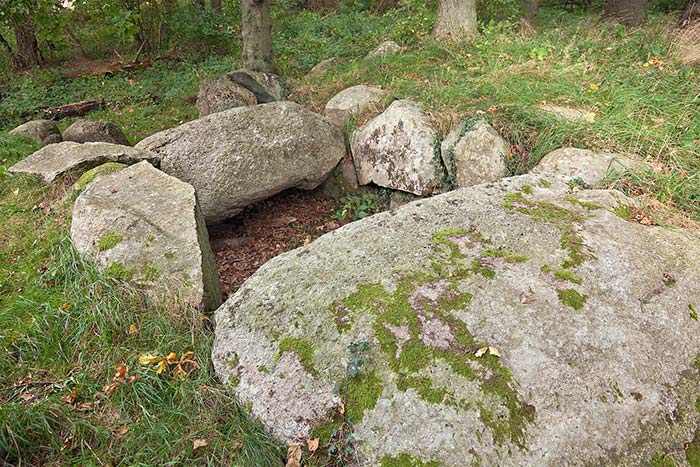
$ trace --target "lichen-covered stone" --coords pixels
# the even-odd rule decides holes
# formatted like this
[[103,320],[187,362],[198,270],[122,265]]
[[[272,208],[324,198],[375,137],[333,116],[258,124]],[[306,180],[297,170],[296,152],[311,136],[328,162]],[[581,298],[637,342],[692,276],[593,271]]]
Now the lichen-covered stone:
[[700,372],[695,363],[700,351],[700,324],[697,320],[700,292],[700,237],[689,232],[645,226],[619,218],[614,211],[634,203],[617,191],[583,190],[572,195],[564,177],[527,175],[446,193],[344,226],[307,246],[270,260],[216,312],[216,335],[212,359],[217,373],[277,437],[287,440],[319,436],[325,443],[344,414],[351,418],[358,465],[370,467],[402,465],[461,466],[586,465],[648,466],[653,455],[691,438],[700,418],[695,405]]
[[227,77],[233,82],[252,92],[259,103],[268,103],[285,100],[286,95],[285,88],[280,78],[274,74],[249,70],[241,69],[228,74]]
[[102,176],[93,181],[75,201],[72,215],[71,238],[81,256],[95,262],[100,270],[124,280],[131,280],[145,288],[152,297],[159,301],[182,303],[198,308],[209,310],[216,308],[222,300],[214,258],[209,243],[207,231],[192,187],[160,171],[145,161],[109,175]]
[[436,191],[442,180],[443,170],[435,151],[437,135],[418,103],[408,100],[399,100],[393,102],[384,112],[353,132],[350,139],[350,144],[359,182],[362,186],[372,182],[383,187],[409,192],[418,195],[424,195]]
[[47,120],[33,120],[19,126],[10,131],[11,135],[24,137],[42,144],[51,144],[63,141],[61,134],[57,126],[53,121]]
[[207,81],[200,86],[197,98],[196,106],[199,111],[200,118],[210,114],[237,107],[252,106],[257,104],[257,100],[255,96],[252,92],[227,78],[222,78],[217,80]]
[[449,175],[454,178],[457,186],[461,188],[487,182],[495,181],[505,176],[506,172],[506,166],[505,162],[510,152],[510,146],[492,126],[481,120],[470,120],[453,128],[441,144],[441,155]]
[[557,118],[561,120],[577,123],[583,122],[588,123],[593,123],[596,117],[595,113],[587,109],[570,107],[548,104],[544,104],[540,108],[544,111],[555,116]]
[[387,97],[388,93],[380,88],[371,86],[362,85],[358,85],[345,89],[337,94],[329,100],[325,107],[325,117],[338,126],[342,127],[346,125],[350,118],[378,105]]
[[162,158],[161,167],[163,171],[195,186],[207,224],[219,222],[238,214],[244,207],[274,195],[289,188],[313,189],[319,185],[345,155],[345,144],[341,131],[321,116],[305,109],[296,103],[285,101],[248,107],[239,107],[214,114],[153,135],[140,142],[136,147],[154,152]]
[[570,179],[579,179],[588,185],[594,186],[609,174],[619,173],[628,170],[638,169],[645,166],[644,162],[638,159],[617,154],[603,153],[596,153],[590,150],[574,148],[561,148],[545,155],[539,163],[531,172],[538,174],[554,174],[566,176]]
[[129,142],[123,133],[114,123],[106,121],[94,121],[83,119],[79,119],[63,132],[63,140],[81,143],[92,142],[101,142],[129,146]]
[[71,172],[82,172],[109,162],[115,162],[123,164],[132,164],[146,160],[155,165],[160,164],[160,158],[156,154],[131,147],[108,143],[88,143],[82,144],[70,141],[60,142],[46,146],[9,168],[10,173],[24,173],[40,177],[49,183],[59,176]]
[[380,44],[374,49],[365,57],[368,59],[378,57],[383,57],[388,55],[392,55],[400,53],[402,51],[402,47],[394,41],[389,40]]

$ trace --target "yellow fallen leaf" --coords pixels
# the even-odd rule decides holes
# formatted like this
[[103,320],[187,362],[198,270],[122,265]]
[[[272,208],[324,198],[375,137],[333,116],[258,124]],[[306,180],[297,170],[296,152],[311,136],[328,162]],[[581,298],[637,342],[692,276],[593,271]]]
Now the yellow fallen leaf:
[[208,440],[203,438],[201,439],[195,439],[193,443],[193,450],[208,446],[209,444]]
[[173,352],[171,352],[166,356],[166,360],[170,363],[174,362],[177,358],[177,353]]
[[292,444],[288,446],[286,467],[301,467],[301,444]]
[[139,331],[137,326],[135,324],[131,324],[129,327],[129,333],[130,335],[134,335],[138,334]]
[[167,370],[167,365],[165,360],[162,360],[158,366],[156,370],[156,374],[160,374]]
[[315,439],[308,439],[306,440],[307,446],[310,452],[314,452],[318,449],[320,440],[321,439],[317,438]]
[[139,364],[144,366],[148,365],[152,365],[157,363],[162,362],[163,358],[162,357],[150,354],[144,354],[139,357]]
[[489,346],[489,354],[497,357],[501,357],[501,354],[499,350],[495,347]]
[[481,357],[488,351],[488,347],[483,347],[479,349],[478,349],[476,353],[475,354],[476,358]]

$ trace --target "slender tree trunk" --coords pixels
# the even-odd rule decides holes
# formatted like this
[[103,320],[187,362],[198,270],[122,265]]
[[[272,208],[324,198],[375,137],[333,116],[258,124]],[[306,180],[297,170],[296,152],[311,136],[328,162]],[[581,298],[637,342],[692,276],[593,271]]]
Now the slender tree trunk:
[[16,53],[19,63],[19,68],[31,68],[39,65],[38,44],[36,36],[36,28],[32,21],[27,21],[17,25],[14,29],[16,44]]
[[537,18],[539,14],[539,0],[524,0],[523,5],[524,9],[525,17],[529,22],[533,22]]
[[691,1],[688,5],[687,9],[682,13],[679,19],[678,27],[683,28],[687,26],[696,20],[700,20],[700,1]]
[[222,10],[222,0],[210,0],[210,4],[213,11],[218,14],[221,14]]
[[263,72],[276,73],[277,69],[274,63],[274,59],[272,47],[272,27],[270,13],[270,0],[241,0],[241,22],[243,49],[242,55],[245,68],[250,70]]
[[440,0],[433,32],[434,37],[442,39],[449,39],[458,40],[470,38],[477,34],[477,23],[476,0]]
[[4,47],[9,58],[12,64],[15,69],[21,69],[21,63],[19,59],[6,39],[0,34],[0,42]]
[[608,0],[606,4],[602,20],[615,20],[627,26],[638,26],[646,22],[647,18],[646,7],[649,0]]

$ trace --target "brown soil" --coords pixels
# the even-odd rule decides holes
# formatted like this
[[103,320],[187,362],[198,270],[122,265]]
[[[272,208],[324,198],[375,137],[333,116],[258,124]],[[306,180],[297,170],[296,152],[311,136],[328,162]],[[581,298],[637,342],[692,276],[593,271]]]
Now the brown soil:
[[222,288],[225,295],[230,295],[263,264],[277,255],[309,243],[325,233],[338,228],[340,224],[333,218],[333,210],[338,201],[325,198],[321,193],[290,190],[248,208],[236,217],[225,223],[209,227],[210,242],[214,251]]

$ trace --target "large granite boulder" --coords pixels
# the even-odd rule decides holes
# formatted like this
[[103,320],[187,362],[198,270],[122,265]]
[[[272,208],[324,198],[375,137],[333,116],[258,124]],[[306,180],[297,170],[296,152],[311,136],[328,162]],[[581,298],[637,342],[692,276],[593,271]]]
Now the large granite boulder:
[[87,143],[83,144],[67,141],[46,146],[9,168],[10,173],[24,173],[40,177],[49,182],[61,175],[71,172],[80,172],[88,170],[108,162],[115,162],[123,164],[132,164],[146,160],[155,165],[159,165],[159,157],[153,153],[131,147],[107,143]]
[[454,178],[458,187],[466,187],[503,178],[506,174],[506,159],[510,152],[510,146],[490,124],[480,120],[472,121],[470,120],[461,125],[454,127],[441,144],[441,155],[449,175]]
[[48,144],[57,143],[63,141],[61,134],[55,122],[48,120],[33,120],[19,126],[10,131],[10,135],[19,136],[32,140],[41,144]]
[[75,201],[72,215],[71,238],[81,256],[95,262],[100,270],[123,279],[132,281],[145,288],[154,300],[179,303],[206,310],[212,310],[221,304],[222,298],[214,257],[209,244],[208,234],[192,186],[166,174],[144,161],[109,175],[96,178]]
[[285,100],[286,95],[285,88],[279,76],[269,73],[241,69],[228,74],[227,77],[233,82],[251,91],[256,96],[258,103],[267,103]]
[[79,119],[66,129],[63,134],[64,141],[71,141],[80,143],[93,142],[102,142],[130,146],[129,142],[123,133],[114,123],[106,121],[95,121]]
[[545,155],[536,167],[531,170],[532,173],[541,174],[557,174],[565,176],[571,179],[579,179],[588,185],[594,186],[608,175],[641,168],[645,166],[644,162],[638,159],[617,154],[603,153],[596,153],[590,150],[574,148],[561,148]]
[[436,133],[423,113],[419,104],[409,100],[396,100],[384,112],[353,132],[350,139],[351,148],[359,182],[362,186],[371,182],[383,187],[409,192],[418,195],[424,195],[436,191],[442,180],[443,170],[435,155]]
[[245,207],[289,188],[313,189],[319,185],[345,155],[345,146],[342,133],[327,120],[295,103],[285,101],[251,107],[241,107],[214,114],[156,134],[141,141],[136,147],[157,153],[161,158],[161,167],[165,172],[195,186],[207,224],[220,222],[237,214]]
[[632,201],[618,191],[582,190],[572,195],[564,178],[527,175],[449,192],[347,225],[306,246],[266,262],[217,312],[213,361],[217,374],[274,434],[283,440],[320,437],[323,446],[342,421],[352,420],[338,431],[345,441],[350,428],[359,466],[374,467],[390,465],[497,466],[649,465],[653,456],[693,438],[698,422],[700,331],[700,236],[684,231],[650,227],[626,220]]
[[222,79],[207,81],[202,84],[198,93],[196,104],[200,118],[210,114],[233,108],[247,106],[252,106],[257,104],[257,100],[255,96],[252,92],[227,78],[220,78]]
[[358,115],[374,106],[377,106],[387,97],[388,93],[380,88],[371,86],[361,85],[357,85],[346,89],[337,94],[329,100],[325,108],[325,117],[338,126],[343,127],[348,122],[351,117]]

